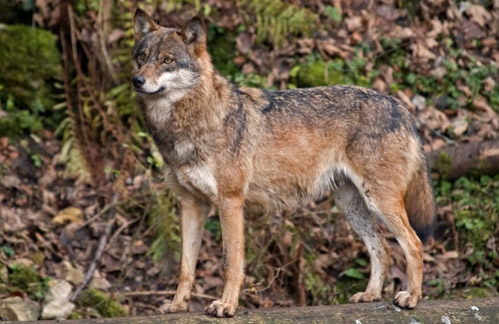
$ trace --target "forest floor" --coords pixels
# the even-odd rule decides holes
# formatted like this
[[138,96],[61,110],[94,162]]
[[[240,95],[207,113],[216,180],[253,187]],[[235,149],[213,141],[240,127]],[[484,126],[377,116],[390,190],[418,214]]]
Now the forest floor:
[[[499,20],[499,3],[477,4],[463,1],[456,7],[451,1],[422,1],[420,5],[399,6],[397,1],[296,1],[307,5],[312,31],[299,30],[294,36],[281,35],[273,23],[247,24],[244,10],[229,2],[209,1],[209,8],[190,5],[176,11],[159,6],[155,8],[155,16],[161,23],[185,21],[194,11],[206,15],[210,32],[209,47],[218,69],[236,84],[276,89],[349,83],[366,86],[397,96],[414,114],[425,151],[429,152],[448,145],[497,139],[499,128],[498,50]],[[74,318],[153,314],[165,299],[171,299],[176,286],[179,255],[179,233],[176,204],[173,197],[167,193],[161,180],[160,163],[146,134],[135,128],[131,130],[146,148],[137,154],[138,165],[124,180],[124,195],[118,203],[110,205],[107,193],[83,175],[85,166],[68,157],[67,138],[50,122],[43,121],[40,127],[22,126],[18,112],[0,95],[0,125],[15,128],[16,136],[0,131],[0,299],[18,297],[46,305],[53,285],[63,279],[73,292],[80,285],[107,227],[111,229],[107,244],[89,286],[75,302],[76,306],[65,315]],[[343,304],[356,292],[365,288],[369,274],[369,256],[366,249],[328,196],[291,213],[282,215],[247,216],[246,277],[240,300],[242,308]],[[499,296],[499,175],[472,174],[458,179],[447,179],[441,174],[433,173],[438,212],[434,235],[424,247],[424,299],[473,298]],[[220,295],[223,287],[223,267],[220,225],[215,209],[206,223],[190,310],[203,310],[212,299]],[[394,253],[382,296],[389,301],[406,284],[405,263],[401,249],[391,234],[380,224]],[[129,29],[115,27],[110,33],[114,37],[110,49],[129,47]],[[80,41],[95,31],[83,21],[96,18],[91,9],[79,12],[81,28]],[[50,30],[51,12],[37,7],[35,21]],[[102,161],[106,184],[118,176],[106,156]],[[129,87],[117,88],[111,95],[125,93],[128,107],[136,109]],[[245,1],[248,12],[264,16],[263,10],[251,1]],[[42,111],[34,119],[55,118]],[[292,34],[296,27],[285,25]]]

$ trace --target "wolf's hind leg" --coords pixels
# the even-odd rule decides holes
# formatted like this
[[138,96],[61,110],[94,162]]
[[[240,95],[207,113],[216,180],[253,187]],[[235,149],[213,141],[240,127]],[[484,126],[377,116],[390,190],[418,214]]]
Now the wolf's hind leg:
[[358,234],[363,240],[370,254],[371,268],[371,273],[367,288],[365,292],[359,292],[350,298],[350,302],[358,303],[359,302],[366,302],[379,301],[381,298],[381,293],[384,280],[390,260],[390,248],[383,237],[376,222],[376,219],[373,213],[369,211],[363,198],[360,194],[358,190],[351,182],[347,182],[345,185],[335,191],[333,195],[337,205],[344,213],[350,225]]
[[422,297],[423,252],[422,249],[422,244],[409,222],[402,195],[386,187],[382,189],[371,188],[370,192],[371,194],[369,198],[380,217],[386,224],[402,248],[407,262],[406,272],[408,279],[407,291],[401,291],[394,297],[394,302],[398,307],[413,309]]

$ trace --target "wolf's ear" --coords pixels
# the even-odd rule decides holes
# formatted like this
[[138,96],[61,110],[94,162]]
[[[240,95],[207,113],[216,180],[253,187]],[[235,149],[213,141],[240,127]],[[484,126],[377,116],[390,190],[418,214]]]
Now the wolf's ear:
[[178,32],[181,37],[186,45],[194,45],[194,49],[204,48],[206,41],[206,29],[205,25],[203,21],[200,17],[196,16],[189,21],[185,27]]
[[148,33],[157,29],[158,29],[158,26],[154,21],[146,12],[141,9],[137,9],[135,13],[134,20],[134,33],[135,31],[134,38],[136,42],[138,40]]

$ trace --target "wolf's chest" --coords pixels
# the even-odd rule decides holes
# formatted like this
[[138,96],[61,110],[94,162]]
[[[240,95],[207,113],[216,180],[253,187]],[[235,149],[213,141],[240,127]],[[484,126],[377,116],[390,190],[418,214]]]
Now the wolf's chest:
[[199,157],[199,153],[195,145],[190,141],[184,140],[182,141],[176,141],[171,156],[172,163],[171,167],[176,177],[179,184],[190,192],[195,195],[201,194],[211,199],[215,198],[217,196],[218,188],[213,168],[210,165],[210,163]]
[[217,182],[212,169],[208,164],[204,163],[198,163],[198,164],[191,166],[192,165],[179,167],[175,170],[175,174],[180,185],[186,189],[193,194],[197,195],[200,193],[206,196],[212,200],[216,198],[218,190]]

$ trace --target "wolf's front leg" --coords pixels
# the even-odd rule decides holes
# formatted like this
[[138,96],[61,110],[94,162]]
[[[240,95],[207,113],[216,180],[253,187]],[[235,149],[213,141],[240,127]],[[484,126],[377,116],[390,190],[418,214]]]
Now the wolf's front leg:
[[231,198],[224,200],[219,208],[223,242],[225,273],[225,284],[221,299],[213,302],[206,310],[207,313],[217,317],[233,317],[238,304],[239,294],[244,278],[244,239],[243,216],[243,199],[237,198]]
[[196,265],[200,248],[205,221],[210,208],[209,206],[190,197],[187,199],[183,198],[179,198],[181,224],[182,257],[177,290],[172,303],[166,303],[159,308],[158,312],[163,314],[166,313],[188,311],[189,302],[192,288],[194,282]]

